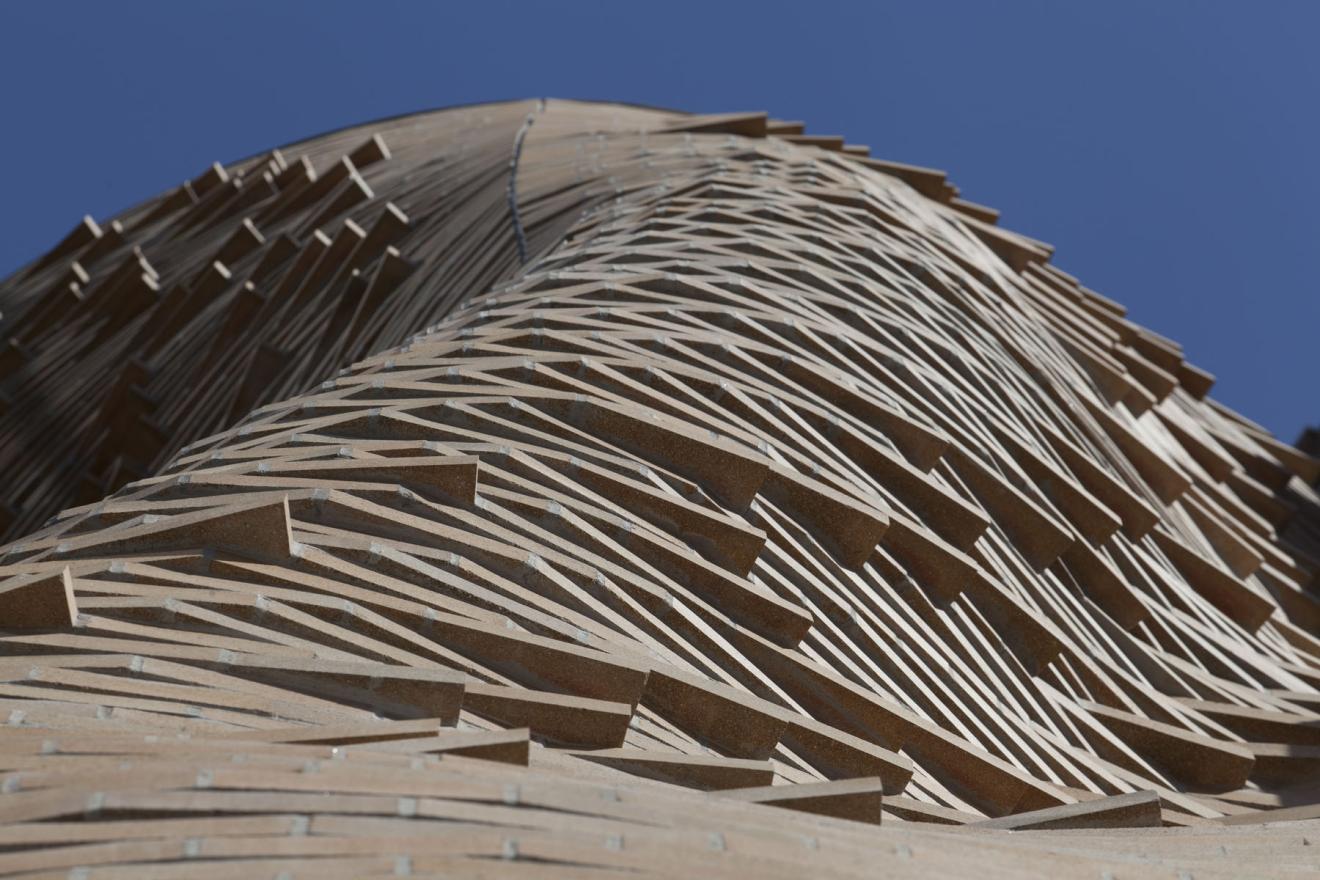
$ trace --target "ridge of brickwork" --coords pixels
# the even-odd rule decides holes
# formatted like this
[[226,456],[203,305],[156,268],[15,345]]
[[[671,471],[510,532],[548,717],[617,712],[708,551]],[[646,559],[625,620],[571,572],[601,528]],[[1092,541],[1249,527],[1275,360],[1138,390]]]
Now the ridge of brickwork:
[[[871,159],[859,148],[756,114],[697,117],[605,105],[535,102],[445,112],[337,133],[305,149],[320,157],[357,142],[404,168],[380,187],[416,218],[478,177],[485,188],[422,235],[415,222],[395,240],[343,220],[312,257],[307,239],[278,262],[255,314],[218,285],[187,321],[150,309],[136,317],[176,353],[150,374],[163,392],[154,424],[174,425],[146,472],[107,497],[69,508],[0,550],[1,757],[0,872],[75,871],[88,878],[187,868],[219,876],[514,873],[747,876],[961,875],[996,864],[1005,876],[1051,876],[1061,859],[1098,875],[1120,859],[1134,876],[1232,876],[1250,864],[1305,877],[1320,793],[1317,462],[1206,397],[1213,380],[1115,305],[1049,264],[1050,248],[1000,228],[992,211],[960,200],[940,173]],[[255,351],[249,333],[280,352],[258,394],[226,351]],[[238,422],[190,413],[210,400],[252,406]],[[231,334],[200,354],[179,328]],[[42,314],[20,279],[0,295]],[[519,266],[510,211],[526,231],[529,262]]]

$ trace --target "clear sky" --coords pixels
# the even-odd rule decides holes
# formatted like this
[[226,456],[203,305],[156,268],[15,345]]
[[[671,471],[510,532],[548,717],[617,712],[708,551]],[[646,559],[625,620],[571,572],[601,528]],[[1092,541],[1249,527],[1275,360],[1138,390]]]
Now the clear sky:
[[337,2],[166,0],[110,3],[0,0],[0,163],[4,184],[0,277],[52,246],[85,212],[101,220],[220,161],[372,118],[458,103],[538,96],[620,100],[707,112],[758,110],[808,123],[809,131],[869,144],[875,156],[946,169],[965,197],[1000,209],[1002,224],[1056,245],[1055,264],[1129,307],[1131,318],[1183,343],[1190,360],[1220,377],[1213,395],[1291,442],[1305,423],[1320,422],[1320,148],[1320,2],[1071,2],[735,2],[670,0],[592,2]]

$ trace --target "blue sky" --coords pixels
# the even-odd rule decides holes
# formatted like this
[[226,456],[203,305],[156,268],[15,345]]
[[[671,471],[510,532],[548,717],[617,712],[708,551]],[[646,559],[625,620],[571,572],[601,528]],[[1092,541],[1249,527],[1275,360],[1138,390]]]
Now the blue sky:
[[1320,51],[1320,2],[911,2],[585,2],[246,2],[66,2],[0,3],[0,157],[5,193],[0,233],[0,275],[7,274],[57,241],[84,212],[101,219],[195,174],[213,160],[227,161],[342,125],[453,103],[540,96],[622,100],[709,112],[761,109],[873,147],[873,155],[946,169],[967,198],[1001,209],[1003,225],[1055,244],[1057,265],[1130,308],[1131,318],[1183,343],[1190,360],[1220,377],[1213,395],[1292,442],[1303,425],[1320,421],[1320,280],[1313,266],[1320,242]]

